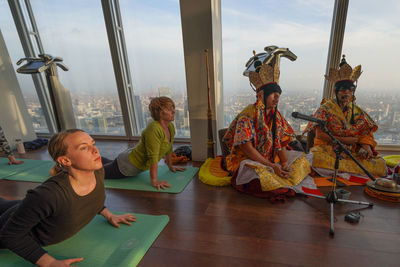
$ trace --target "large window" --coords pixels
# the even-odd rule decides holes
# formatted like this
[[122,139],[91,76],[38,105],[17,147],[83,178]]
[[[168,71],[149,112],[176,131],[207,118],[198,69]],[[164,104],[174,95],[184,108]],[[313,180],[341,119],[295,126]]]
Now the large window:
[[100,0],[61,0],[49,2],[45,1],[31,1],[32,7],[44,48],[45,53],[64,58],[64,64],[69,67],[69,71],[65,72],[58,68],[60,82],[70,90],[77,126],[93,134],[118,135],[125,135],[123,121],[109,49],[101,4]]
[[135,103],[139,119],[139,128],[143,129],[151,119],[148,107],[151,98],[157,96],[167,96],[172,98],[175,103],[176,109],[175,119],[176,133],[177,137],[190,137],[187,101],[183,48],[179,5],[179,1],[133,1],[121,0],[120,5],[128,56],[130,64],[135,95]]
[[[25,102],[28,108],[28,112],[31,116],[32,121],[35,132],[45,133],[49,132],[48,128],[43,112],[41,105],[39,101],[38,97],[31,75],[25,75],[16,73],[17,78],[23,94]],[[16,63],[21,58],[25,57],[17,31],[7,1],[0,1],[0,27],[6,43],[7,47],[14,69],[18,69]]]
[[378,125],[379,129],[374,135],[378,144],[389,144],[398,145],[400,142],[400,105],[398,100],[400,95],[398,76],[400,69],[398,62],[400,58],[400,52],[398,49],[400,46],[400,22],[399,18],[400,8],[398,1],[392,0],[385,1],[385,4],[378,4],[374,1],[368,0],[351,0],[349,6],[345,35],[343,47],[343,52],[346,56],[347,62],[353,67],[361,63],[363,72],[358,81],[358,85],[355,93],[358,105],[368,112]]
[[224,123],[227,127],[235,116],[247,105],[255,102],[255,94],[250,87],[248,78],[242,75],[247,61],[252,55],[252,51],[263,52],[265,46],[274,45],[288,48],[298,56],[297,60],[293,62],[285,58],[281,59],[281,66],[280,85],[283,91],[278,108],[292,126],[296,132],[300,133],[305,127],[308,122],[291,118],[291,112],[296,111],[307,114],[313,114],[320,103],[322,95],[330,34],[334,1],[264,1],[260,0],[248,2],[237,0],[222,1],[222,23],[224,83]]

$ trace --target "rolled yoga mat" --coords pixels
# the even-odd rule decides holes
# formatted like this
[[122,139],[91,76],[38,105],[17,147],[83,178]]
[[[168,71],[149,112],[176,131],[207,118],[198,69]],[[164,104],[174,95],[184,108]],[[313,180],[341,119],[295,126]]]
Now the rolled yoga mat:
[[[169,220],[168,215],[161,215],[157,216],[153,215],[135,214],[137,221],[133,222],[131,226],[120,224],[120,228],[115,228],[108,223],[103,216],[97,215],[91,222],[75,235],[69,239],[57,244],[44,247],[50,255],[58,259],[66,259],[84,257],[83,261],[78,263],[74,263],[75,266],[114,266],[136,266],[140,261],[155,240],[167,224]],[[22,258],[8,250],[4,249],[0,249],[0,266],[4,267],[27,266],[33,266],[30,262],[26,261]]]
[[[197,172],[199,168],[188,166],[184,172],[177,171],[176,173],[170,171],[166,165],[159,165],[158,170],[158,179],[168,181],[171,187],[163,190],[159,190],[151,185],[150,180],[150,175],[149,171],[145,171],[134,177],[130,177],[119,179],[105,179],[105,187],[108,188],[122,189],[146,191],[173,193],[181,193],[187,185],[192,179]],[[54,166],[54,162],[50,161],[30,160],[26,166],[26,168],[22,168],[18,171],[17,169],[5,177],[5,179],[19,181],[40,182],[44,182],[49,176],[50,169]],[[21,166],[20,164],[15,166]]]

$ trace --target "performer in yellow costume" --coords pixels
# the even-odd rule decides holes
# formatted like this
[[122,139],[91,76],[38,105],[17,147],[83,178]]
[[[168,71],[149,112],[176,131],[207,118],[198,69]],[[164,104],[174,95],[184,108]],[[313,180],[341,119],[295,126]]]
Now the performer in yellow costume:
[[246,65],[244,75],[249,77],[250,82],[257,94],[256,102],[247,107],[233,120],[223,139],[229,146],[231,153],[227,158],[227,167],[233,174],[233,185],[240,185],[249,183],[255,179],[259,179],[262,191],[269,191],[284,187],[289,187],[297,185],[310,173],[310,165],[302,152],[287,151],[288,143],[295,139],[295,134],[292,128],[278,110],[277,106],[282,91],[279,85],[279,64],[281,55],[295,61],[296,56],[286,48],[271,46],[265,48],[266,53],[255,54]]
[[[378,155],[375,149],[376,143],[372,134],[379,128],[368,114],[355,104],[355,98],[354,94],[358,78],[361,74],[361,65],[356,66],[354,69],[347,63],[344,54],[338,69],[330,69],[329,74],[324,77],[335,84],[335,99],[324,99],[316,112],[313,116],[326,122],[326,127],[335,138],[345,145],[352,154],[372,175],[379,176],[386,176],[386,167],[384,159]],[[313,154],[313,167],[334,170],[335,154],[332,147],[331,138],[321,130],[320,126],[310,123],[304,132],[315,131],[314,147],[310,150]],[[340,160],[339,168],[339,172],[349,173],[364,174],[360,167],[348,156]]]

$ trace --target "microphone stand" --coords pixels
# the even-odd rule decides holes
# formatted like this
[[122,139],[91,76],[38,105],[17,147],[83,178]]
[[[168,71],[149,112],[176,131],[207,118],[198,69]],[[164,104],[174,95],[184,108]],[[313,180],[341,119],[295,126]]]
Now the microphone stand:
[[304,195],[312,196],[318,198],[325,199],[330,205],[330,229],[329,233],[332,237],[334,234],[334,204],[338,202],[349,203],[361,205],[366,205],[371,208],[374,204],[369,202],[358,201],[343,199],[339,199],[335,190],[336,188],[337,177],[339,166],[339,162],[342,158],[341,153],[343,152],[347,155],[363,170],[366,175],[374,181],[376,180],[375,177],[366,170],[351,154],[342,143],[333,136],[326,127],[324,123],[319,123],[322,131],[329,135],[332,140],[332,144],[336,157],[335,159],[334,170],[333,184],[330,191],[327,196],[322,196],[311,194],[306,194]]

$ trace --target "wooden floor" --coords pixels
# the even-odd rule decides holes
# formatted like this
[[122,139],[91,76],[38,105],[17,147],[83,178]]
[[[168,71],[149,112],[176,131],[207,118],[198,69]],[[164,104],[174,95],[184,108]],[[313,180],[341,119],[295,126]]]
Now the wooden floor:
[[[110,189],[106,189],[107,196],[106,205],[110,210],[150,214],[168,214],[170,221],[141,261],[139,266],[303,266],[400,266],[400,205],[371,198],[363,192],[363,187],[358,186],[346,187],[352,194],[351,199],[375,203],[373,209],[353,204],[335,204],[335,234],[333,238],[329,236],[330,214],[329,204],[324,200],[299,196],[288,200],[281,204],[270,204],[267,200],[257,198],[239,193],[230,186],[219,188],[206,185],[199,181],[197,174],[183,192],[178,194],[173,194]],[[24,197],[26,190],[38,185],[34,183],[0,180],[0,197],[11,199],[19,199]],[[131,144],[119,141],[97,141],[101,155],[112,158]],[[354,226],[344,221],[344,214],[358,209],[362,215],[360,222]],[[38,151],[28,153],[24,157],[36,159],[50,159],[45,148]],[[196,167],[201,163],[189,163]]]

